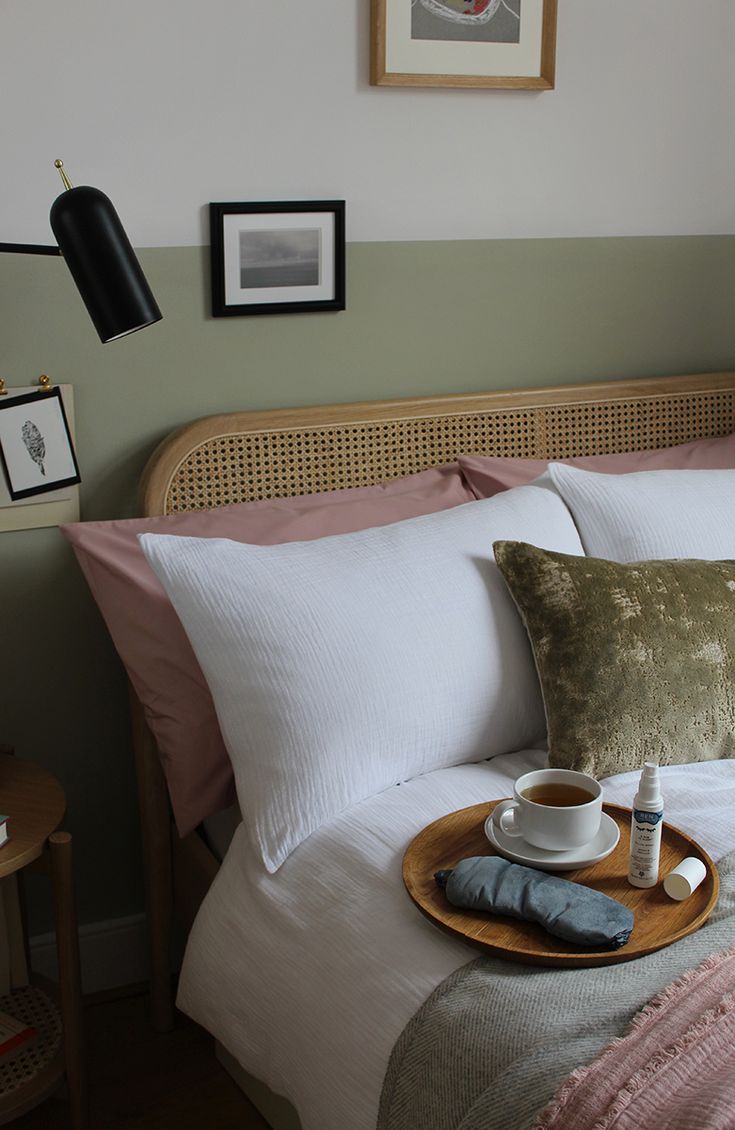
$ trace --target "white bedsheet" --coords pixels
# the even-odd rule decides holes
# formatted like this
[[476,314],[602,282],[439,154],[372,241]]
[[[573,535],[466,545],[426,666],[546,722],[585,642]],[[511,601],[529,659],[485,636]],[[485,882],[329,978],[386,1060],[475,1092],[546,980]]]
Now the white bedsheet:
[[[478,951],[441,932],[423,917],[406,894],[401,879],[401,860],[408,842],[423,826],[451,810],[510,794],[512,780],[525,771],[545,765],[545,750],[528,750],[483,763],[440,770],[390,789],[356,806],[308,838],[274,875],[268,875],[251,852],[245,827],[238,826],[218,876],[201,909],[187,947],[179,987],[178,1006],[214,1034],[245,1068],[291,1101],[298,1109],[304,1130],[374,1130],[383,1077],[393,1044],[412,1015],[436,986],[455,969],[478,955]],[[735,761],[723,761],[661,769],[667,820],[696,837],[715,860],[735,848]],[[621,774],[605,781],[605,800],[630,806],[639,774]]]

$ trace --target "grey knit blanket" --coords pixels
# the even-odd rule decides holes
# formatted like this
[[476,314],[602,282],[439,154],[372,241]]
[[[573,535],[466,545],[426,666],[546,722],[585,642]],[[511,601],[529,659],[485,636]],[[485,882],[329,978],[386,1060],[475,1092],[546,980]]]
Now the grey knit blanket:
[[721,889],[717,908],[703,928],[680,942],[630,962],[587,969],[555,969],[521,965],[482,955],[461,968],[439,985],[404,1029],[392,1052],[383,1086],[377,1130],[528,1130],[561,1083],[578,1067],[593,1060],[612,1039],[623,1034],[634,1015],[655,995],[710,954],[735,944],[735,856],[734,852],[719,862]]

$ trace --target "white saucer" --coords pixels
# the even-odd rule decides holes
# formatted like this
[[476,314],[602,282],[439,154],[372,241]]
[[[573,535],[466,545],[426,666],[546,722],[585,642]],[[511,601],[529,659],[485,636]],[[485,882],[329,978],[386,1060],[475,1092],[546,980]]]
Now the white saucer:
[[529,844],[522,838],[508,836],[492,822],[492,812],[484,824],[485,833],[492,846],[504,857],[514,862],[542,870],[567,871],[587,867],[604,859],[613,851],[619,841],[620,831],[616,821],[603,811],[599,830],[595,837],[583,846],[565,851],[551,851],[539,848]]

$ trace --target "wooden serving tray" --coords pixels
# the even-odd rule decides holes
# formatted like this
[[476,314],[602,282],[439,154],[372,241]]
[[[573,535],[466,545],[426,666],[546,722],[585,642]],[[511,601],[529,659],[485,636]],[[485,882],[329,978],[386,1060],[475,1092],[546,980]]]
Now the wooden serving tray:
[[707,877],[689,898],[678,903],[665,894],[661,881],[654,888],[638,889],[627,883],[630,836],[631,809],[608,803],[602,807],[620,827],[620,840],[609,857],[587,868],[565,872],[558,877],[600,890],[633,910],[636,922],[629,943],[617,951],[586,950],[548,934],[542,927],[525,921],[452,907],[433,878],[436,871],[454,867],[462,858],[479,855],[498,855],[484,834],[484,822],[499,801],[482,803],[450,813],[424,828],[407,847],[403,863],[403,879],[409,894],[422,912],[439,927],[504,959],[549,966],[584,967],[626,962],[660,949],[695,931],[705,922],[717,903],[720,879],[711,858],[691,837],[664,822],[660,858],[661,880],[686,856],[699,857],[707,868]]

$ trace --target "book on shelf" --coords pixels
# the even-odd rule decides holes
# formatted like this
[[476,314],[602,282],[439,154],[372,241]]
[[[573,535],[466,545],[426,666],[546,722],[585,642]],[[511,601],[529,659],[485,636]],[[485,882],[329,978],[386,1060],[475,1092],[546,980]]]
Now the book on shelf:
[[30,1047],[38,1037],[38,1032],[36,1028],[14,1017],[8,1013],[0,1010],[0,1066]]
[[3,846],[9,839],[8,817],[0,814],[0,846]]

